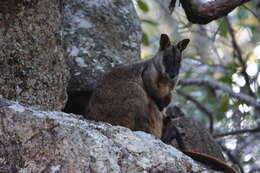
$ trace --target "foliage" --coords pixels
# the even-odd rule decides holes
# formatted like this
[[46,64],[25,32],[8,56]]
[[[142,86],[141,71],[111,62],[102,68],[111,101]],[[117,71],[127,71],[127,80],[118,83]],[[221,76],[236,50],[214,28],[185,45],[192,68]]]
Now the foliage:
[[[168,11],[168,5],[161,1],[151,0],[136,1],[136,5],[137,11],[142,21],[143,34],[142,55],[143,58],[150,57],[154,54],[158,45],[159,34],[165,32],[171,35],[176,42],[183,38],[190,38],[192,41],[184,55],[182,69],[181,80],[201,78],[211,79],[232,89],[231,91],[236,95],[244,94],[259,103],[260,91],[260,11],[256,6],[259,1],[253,0],[237,8],[230,13],[227,18],[222,18],[214,21],[206,25],[195,25],[188,22],[183,11],[180,6],[176,6],[172,15]],[[239,99],[239,97],[231,97],[230,94],[221,89],[212,88],[211,86],[204,86],[196,85],[184,86],[180,85],[178,89],[191,96],[212,113],[214,120],[214,130],[213,134],[219,134],[237,130],[252,129],[260,126],[260,109],[255,107],[248,103]],[[216,139],[229,149],[234,156],[242,165],[245,172],[250,172],[251,169],[257,169],[260,161],[260,134],[259,133],[246,133],[242,135],[237,135],[218,138]],[[208,122],[207,116],[202,112],[190,101],[175,93],[175,103],[181,107],[184,112],[202,122]],[[236,143],[227,142],[231,140],[236,139]],[[204,126],[208,127],[208,123]]]

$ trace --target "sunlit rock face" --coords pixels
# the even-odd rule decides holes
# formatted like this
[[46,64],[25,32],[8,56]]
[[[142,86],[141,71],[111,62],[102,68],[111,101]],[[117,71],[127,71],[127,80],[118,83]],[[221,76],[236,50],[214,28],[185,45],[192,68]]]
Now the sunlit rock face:
[[69,85],[69,91],[80,90],[92,90],[96,85],[97,81],[101,78],[102,74],[117,64],[132,62],[138,60],[140,55],[141,30],[140,23],[131,0],[74,0],[72,1],[66,1],[64,13],[65,47],[68,54],[68,61],[71,73],[71,79]]
[[154,173],[163,172],[176,172],[180,173],[203,172],[214,172],[197,164],[191,159],[171,146],[163,143],[152,135],[142,132],[133,132],[129,129],[118,126],[112,126],[108,124],[84,120],[77,116],[60,112],[45,112],[35,108],[23,106],[16,102],[11,102],[0,98],[0,114],[1,118],[0,129],[0,154],[1,172],[46,172],[77,173],[87,173],[91,172],[106,173],[145,173],[150,172]]

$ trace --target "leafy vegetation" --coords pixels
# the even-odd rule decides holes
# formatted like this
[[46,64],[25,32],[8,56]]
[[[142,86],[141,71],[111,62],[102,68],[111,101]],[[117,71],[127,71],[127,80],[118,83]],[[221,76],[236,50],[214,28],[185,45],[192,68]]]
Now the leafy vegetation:
[[[245,96],[250,98],[256,104],[260,103],[260,36],[260,11],[257,7],[258,0],[253,0],[233,10],[227,17],[216,20],[206,25],[199,25],[191,24],[186,18],[181,6],[176,6],[172,15],[168,10],[168,4],[164,4],[164,1],[148,0],[139,1],[135,1],[137,11],[141,19],[143,31],[142,58],[152,57],[158,47],[158,40],[161,33],[166,33],[172,36],[172,40],[178,41],[183,38],[190,38],[192,41],[184,55],[182,67],[181,80],[194,79],[207,79],[212,80],[220,84],[220,88],[214,87],[211,82],[203,85],[201,84],[179,85],[177,89],[193,97],[203,106],[212,113],[214,120],[214,135],[223,134],[225,136],[215,137],[219,142],[231,152],[234,157],[242,166],[244,172],[252,172],[260,170],[260,135],[259,131],[253,132],[241,133],[233,135],[225,135],[227,132],[258,128],[260,127],[260,106],[252,105],[252,103],[242,99]],[[202,122],[208,122],[205,127],[209,124],[207,116],[202,112],[190,101],[175,93],[175,104],[179,105],[186,114]],[[231,90],[228,92],[222,86]]]

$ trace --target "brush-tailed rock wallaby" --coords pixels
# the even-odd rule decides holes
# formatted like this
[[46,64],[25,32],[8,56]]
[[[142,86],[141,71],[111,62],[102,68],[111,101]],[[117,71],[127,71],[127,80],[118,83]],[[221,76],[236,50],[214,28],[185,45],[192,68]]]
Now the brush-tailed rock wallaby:
[[94,91],[86,108],[85,117],[88,119],[107,122],[113,125],[119,125],[127,127],[133,130],[142,131],[152,134],[159,138],[161,137],[162,133],[163,120],[162,111],[171,102],[171,91],[177,83],[179,71],[181,63],[181,56],[182,52],[189,43],[189,39],[185,39],[174,45],[172,45],[169,38],[166,34],[162,34],[160,40],[160,46],[158,51],[153,58],[129,65],[123,65],[112,69],[109,73],[105,74],[98,88]]

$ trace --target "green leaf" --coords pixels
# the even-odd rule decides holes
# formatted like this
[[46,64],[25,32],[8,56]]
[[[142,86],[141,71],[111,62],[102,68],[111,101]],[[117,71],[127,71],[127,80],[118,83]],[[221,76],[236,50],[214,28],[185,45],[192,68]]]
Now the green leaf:
[[229,97],[227,95],[223,95],[225,96],[221,97],[220,102],[219,115],[218,113],[217,120],[220,120],[224,118],[225,113],[229,108]]
[[144,46],[148,46],[151,44],[149,42],[149,38],[147,34],[145,33],[143,33],[142,38],[142,42]]
[[227,84],[232,84],[233,83],[232,79],[232,75],[235,73],[231,72],[228,72],[227,75],[224,76],[218,79],[219,81]]
[[240,67],[240,66],[234,62],[230,62],[232,63],[229,63],[225,66],[233,70],[238,70],[236,69]]
[[259,86],[257,93],[258,97],[260,97],[260,88]]
[[232,84],[233,83],[232,78],[228,76],[223,76],[225,77],[222,77],[218,80],[221,82],[228,84]]
[[250,52],[246,55],[245,62],[247,62],[252,54],[252,52]]
[[228,33],[228,27],[226,22],[224,21],[223,20],[220,24],[219,29],[219,34],[224,37],[227,37]]
[[153,26],[157,26],[159,24],[156,22],[151,20],[145,19],[143,19],[142,22],[149,24]]
[[243,7],[239,7],[238,9],[237,16],[240,20],[246,19],[249,15],[248,10]]
[[138,0],[137,3],[138,7],[144,12],[145,12],[145,13],[149,11],[149,8],[147,4],[141,0]]
[[247,161],[243,161],[244,164],[247,164],[255,162],[256,161],[252,158],[254,157],[251,158]]

